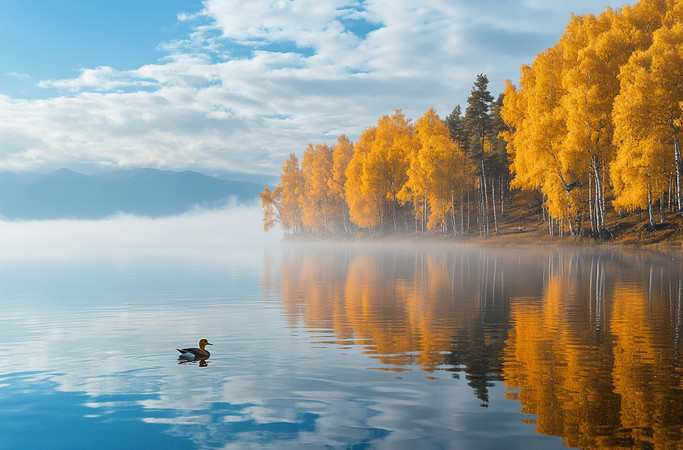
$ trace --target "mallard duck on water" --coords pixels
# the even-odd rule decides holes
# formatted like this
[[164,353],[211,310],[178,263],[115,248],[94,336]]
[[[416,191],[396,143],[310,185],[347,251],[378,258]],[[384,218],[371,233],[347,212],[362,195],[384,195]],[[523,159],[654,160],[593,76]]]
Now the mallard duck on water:
[[206,339],[201,339],[199,342],[199,348],[191,348],[177,349],[181,354],[178,359],[189,360],[202,360],[206,359],[210,357],[210,352],[204,348],[208,345],[213,345]]

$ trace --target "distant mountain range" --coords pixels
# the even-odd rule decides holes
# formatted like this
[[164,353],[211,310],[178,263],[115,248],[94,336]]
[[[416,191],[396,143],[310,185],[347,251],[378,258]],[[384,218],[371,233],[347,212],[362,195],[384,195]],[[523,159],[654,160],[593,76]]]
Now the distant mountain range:
[[122,213],[152,217],[168,216],[183,213],[195,207],[219,207],[233,198],[239,203],[254,201],[265,185],[217,178],[190,171],[179,172],[149,169],[122,170],[94,175],[84,175],[64,168],[48,174],[0,172],[0,218],[7,220],[34,220],[68,218],[81,219],[98,219]]

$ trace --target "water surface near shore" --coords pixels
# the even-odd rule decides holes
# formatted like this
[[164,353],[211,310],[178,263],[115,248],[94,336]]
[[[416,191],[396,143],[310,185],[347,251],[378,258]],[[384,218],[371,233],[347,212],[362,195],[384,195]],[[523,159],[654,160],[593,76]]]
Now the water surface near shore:
[[[0,370],[0,426],[7,448],[141,447],[150,448],[306,448],[365,446],[384,448],[528,448],[677,445],[683,437],[683,391],[680,347],[683,276],[683,253],[592,249],[481,249],[428,244],[390,245],[317,243],[216,249],[210,251],[122,252],[52,256],[47,258],[0,257],[0,350],[5,355]],[[202,336],[214,343],[208,364],[179,364],[175,347],[195,345]]]

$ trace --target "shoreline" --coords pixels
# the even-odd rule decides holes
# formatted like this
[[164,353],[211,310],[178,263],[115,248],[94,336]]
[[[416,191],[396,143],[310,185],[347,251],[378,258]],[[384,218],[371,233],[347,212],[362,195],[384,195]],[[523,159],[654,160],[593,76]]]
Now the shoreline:
[[669,222],[658,226],[653,230],[648,230],[646,226],[620,227],[610,230],[612,237],[607,240],[589,236],[550,236],[545,228],[522,226],[501,228],[499,233],[492,232],[488,237],[473,233],[466,235],[457,235],[434,232],[387,234],[374,238],[364,232],[345,235],[320,235],[308,233],[285,235],[282,242],[325,242],[348,243],[405,243],[473,245],[485,247],[519,248],[538,247],[583,247],[665,249],[683,250],[683,216],[675,219],[669,217]]

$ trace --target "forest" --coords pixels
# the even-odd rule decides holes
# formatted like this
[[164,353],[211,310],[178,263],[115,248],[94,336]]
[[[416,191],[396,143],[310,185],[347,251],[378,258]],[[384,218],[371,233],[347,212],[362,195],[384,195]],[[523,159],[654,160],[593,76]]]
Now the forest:
[[355,143],[342,134],[334,145],[309,143],[300,161],[294,153],[284,162],[278,187],[261,192],[265,231],[279,225],[286,234],[335,235],[365,233],[371,236],[423,232],[486,236],[500,232],[501,219],[517,196],[532,192],[538,199],[545,229],[551,235],[609,237],[607,211],[618,217],[633,211],[645,212],[650,229],[667,221],[667,215],[683,213],[683,165],[679,143],[683,118],[683,0],[642,0],[632,6],[606,10],[599,15],[573,15],[558,43],[537,55],[530,65],[523,65],[517,85],[507,79],[503,93],[495,97],[489,92],[487,75],[479,74],[474,82],[464,113],[459,104],[444,120],[431,108],[414,122],[398,110],[365,129]]

